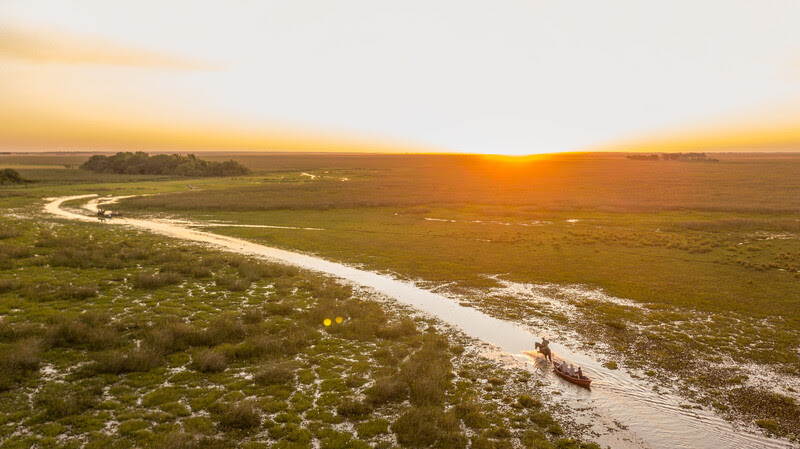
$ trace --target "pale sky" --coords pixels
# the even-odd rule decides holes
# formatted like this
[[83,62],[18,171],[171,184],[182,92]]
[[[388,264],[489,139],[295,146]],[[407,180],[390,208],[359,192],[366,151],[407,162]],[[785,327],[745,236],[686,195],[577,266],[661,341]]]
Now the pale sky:
[[[523,154],[615,148],[614,145],[684,135],[703,140],[708,132],[779,137],[761,139],[773,144],[800,144],[800,0],[584,1],[400,1],[352,0],[214,1],[0,0],[0,117],[13,124],[0,131],[6,148],[30,143],[72,150],[83,143],[99,145],[125,135],[138,145],[158,147],[160,139],[181,140],[162,128],[194,133],[193,144],[205,140],[224,150],[227,132],[246,137],[248,150],[267,135],[281,136],[267,149],[280,149],[283,142],[315,135],[314,143],[289,149],[347,150],[347,142],[362,142],[362,150],[394,144],[393,150]],[[161,126],[143,138],[138,128]],[[340,143],[324,149],[326,139]]]

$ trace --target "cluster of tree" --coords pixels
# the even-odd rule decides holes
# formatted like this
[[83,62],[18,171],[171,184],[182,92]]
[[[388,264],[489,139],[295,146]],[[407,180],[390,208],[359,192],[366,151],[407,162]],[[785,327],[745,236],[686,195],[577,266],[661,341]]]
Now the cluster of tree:
[[663,153],[661,156],[663,160],[675,160],[679,161],[700,162],[719,162],[719,159],[711,158],[707,157],[706,153]]
[[0,170],[0,184],[20,184],[30,182],[22,177],[16,170],[8,168]]
[[[694,162],[719,162],[719,160],[714,158],[710,158],[704,153],[661,153],[660,159],[665,160],[670,160]],[[660,156],[656,154],[646,155],[634,154],[626,156],[628,159],[635,160],[643,160],[658,161]]]
[[143,152],[120,152],[112,156],[94,155],[79,168],[100,173],[133,174],[168,175],[197,177],[220,176],[233,176],[249,174],[250,170],[236,161],[230,160],[223,162],[215,162],[202,160],[191,154],[183,156],[176,154],[167,155],[163,154],[151,156]]

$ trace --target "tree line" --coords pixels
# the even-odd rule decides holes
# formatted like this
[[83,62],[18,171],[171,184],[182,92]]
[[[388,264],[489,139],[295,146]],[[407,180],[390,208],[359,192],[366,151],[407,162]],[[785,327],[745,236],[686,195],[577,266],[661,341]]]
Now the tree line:
[[91,157],[84,163],[79,168],[99,173],[132,174],[166,175],[195,177],[228,176],[246,175],[252,172],[248,169],[234,160],[230,160],[222,162],[216,162],[199,159],[193,153],[185,156],[177,154],[160,154],[151,156],[144,152],[120,152],[112,156],[96,155]]
[[[660,157],[661,160],[670,160],[694,162],[719,162],[719,160],[715,158],[710,158],[704,153],[663,153]],[[660,159],[658,154],[644,155],[640,154],[635,154],[626,156],[627,159],[636,160],[651,160],[655,161]]]

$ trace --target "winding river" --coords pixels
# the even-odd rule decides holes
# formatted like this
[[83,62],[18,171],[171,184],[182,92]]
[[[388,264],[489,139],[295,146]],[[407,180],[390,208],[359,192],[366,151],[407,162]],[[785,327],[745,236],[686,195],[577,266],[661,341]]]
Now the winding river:
[[[582,366],[585,374],[594,379],[591,390],[586,390],[558,379],[541,359],[532,359],[522,354],[522,350],[531,350],[539,334],[536,330],[492,317],[475,309],[462,306],[453,300],[403,281],[319,258],[257,244],[245,240],[218,235],[171,222],[131,219],[111,219],[114,224],[121,224],[175,238],[211,245],[220,249],[288,264],[334,276],[373,290],[435,317],[472,337],[488,344],[495,359],[537,373],[537,377],[559,396],[561,401],[574,410],[575,419],[590,426],[596,435],[592,438],[602,445],[616,448],[639,447],[659,449],[664,448],[776,448],[795,447],[792,443],[742,431],[709,411],[684,407],[685,402],[675,395],[654,391],[652,383],[632,377],[623,370],[610,370],[589,356],[555,343],[550,344],[554,354]],[[66,201],[85,199],[84,210],[96,213],[98,206],[115,202],[119,197],[93,198],[97,195],[82,195],[49,199],[44,208],[46,212],[66,219],[97,222],[97,217],[60,207]]]

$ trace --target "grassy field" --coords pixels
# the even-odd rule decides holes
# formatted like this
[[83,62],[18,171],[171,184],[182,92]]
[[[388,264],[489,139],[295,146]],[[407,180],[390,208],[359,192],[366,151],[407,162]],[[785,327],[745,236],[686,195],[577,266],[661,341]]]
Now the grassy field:
[[0,284],[0,448],[136,447],[181,448],[272,447],[294,448],[431,447],[591,447],[564,436],[565,430],[548,410],[526,373],[500,370],[464,348],[457,336],[444,334],[429,323],[371,299],[354,295],[348,287],[306,272],[170,242],[164,238],[92,224],[64,223],[5,217],[0,220],[1,279]]
[[[647,366],[654,377],[681,376],[689,387],[700,389],[693,399],[784,434],[798,435],[796,390],[783,387],[769,392],[747,380],[753,373],[738,367],[754,362],[779,375],[800,376],[800,222],[797,217],[800,204],[800,156],[718,156],[722,162],[632,161],[618,155],[566,155],[522,160],[459,156],[392,156],[370,166],[372,159],[329,159],[329,166],[299,168],[317,176],[297,183],[272,183],[131,199],[123,204],[130,211],[175,213],[197,219],[249,224],[320,227],[323,233],[259,228],[216,227],[212,231],[290,249],[300,250],[412,279],[449,285],[450,293],[459,294],[474,306],[506,318],[521,320],[537,312],[533,306],[515,297],[490,300],[475,299],[473,293],[496,285],[495,275],[516,283],[580,284],[645,305],[645,310],[570,300],[584,312],[577,316],[550,315],[567,328],[582,327],[586,345],[600,340],[610,345],[616,358],[632,366]],[[362,168],[363,179],[344,181],[337,179],[336,170],[351,170]],[[265,157],[255,169],[267,169],[270,159]],[[698,375],[699,367],[714,375]]]
[[[660,384],[675,384],[688,398],[780,435],[800,438],[798,391],[790,385],[767,386],[754,375],[764,368],[775,377],[800,375],[800,202],[800,155],[715,155],[719,163],[626,160],[623,155],[562,155],[520,159],[468,156],[276,155],[234,155],[257,173],[249,178],[204,180],[152,179],[135,182],[120,178],[79,181],[57,180],[0,192],[0,201],[21,205],[57,185],[67,193],[161,194],[126,200],[120,206],[126,213],[159,214],[234,224],[315,227],[325,231],[303,231],[221,225],[209,228],[214,232],[317,255],[410,279],[445,286],[447,291],[467,303],[496,316],[522,322],[543,318],[565,329],[582,329],[574,344],[589,348],[604,342],[608,361],[636,367]],[[550,294],[571,307],[572,313],[547,308],[525,297],[492,292],[505,282],[529,285],[547,284]],[[575,284],[634,302],[637,308],[564,293],[558,288]],[[203,155],[208,158],[230,159],[231,155]]]

